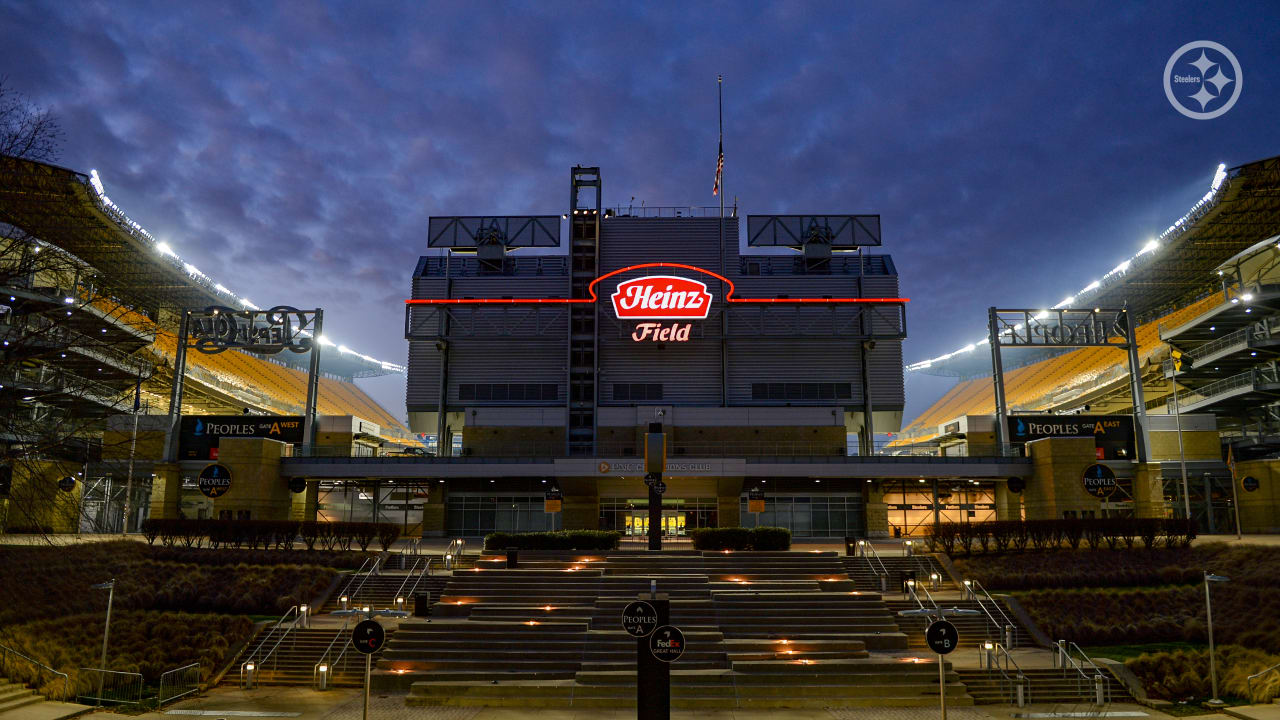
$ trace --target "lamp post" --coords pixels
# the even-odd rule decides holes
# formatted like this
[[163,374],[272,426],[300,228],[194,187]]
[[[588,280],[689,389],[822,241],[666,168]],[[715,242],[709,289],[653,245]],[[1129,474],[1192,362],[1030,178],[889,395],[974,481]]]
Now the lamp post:
[[1212,690],[1212,697],[1208,705],[1219,706],[1226,704],[1218,698],[1218,687],[1216,673],[1216,664],[1214,644],[1210,589],[1210,582],[1228,582],[1230,578],[1205,571],[1204,576],[1208,636],[1209,644],[1210,667]]
[[97,706],[101,707],[105,679],[110,621],[113,601],[115,579],[103,583],[91,586],[91,589],[101,590],[106,588],[109,592],[108,601],[104,630],[103,642],[99,672],[99,680],[97,696]]

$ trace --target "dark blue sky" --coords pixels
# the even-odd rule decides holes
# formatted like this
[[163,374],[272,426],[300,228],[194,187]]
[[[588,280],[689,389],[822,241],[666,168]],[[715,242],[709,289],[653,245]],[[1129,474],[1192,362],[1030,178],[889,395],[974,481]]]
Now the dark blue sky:
[[[422,3],[28,2],[0,0],[0,69],[13,87],[57,112],[67,136],[62,165],[99,172],[112,199],[186,260],[258,305],[324,306],[329,336],[371,355],[403,363],[403,301],[430,214],[562,212],[567,200],[567,169],[575,163],[601,165],[608,204],[710,205],[715,156],[715,76],[725,74],[726,188],[745,212],[873,212],[882,214],[885,250],[892,253],[911,303],[908,363],[981,339],[987,305],[1053,305],[1136,252],[1204,194],[1219,161],[1233,165],[1280,153],[1280,3],[833,3]],[[1161,72],[1173,51],[1191,40],[1217,40],[1236,54],[1246,78],[1238,104],[1220,118],[1200,122],[1177,114],[1164,95]],[[908,418],[935,399],[947,381],[913,378],[908,385]],[[389,408],[404,413],[402,377],[365,385]]]

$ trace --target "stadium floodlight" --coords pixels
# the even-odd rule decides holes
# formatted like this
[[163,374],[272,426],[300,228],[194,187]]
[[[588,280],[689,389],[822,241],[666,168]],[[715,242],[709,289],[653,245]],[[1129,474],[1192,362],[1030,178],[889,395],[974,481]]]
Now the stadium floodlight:
[[323,335],[318,338],[318,342],[323,346],[333,346],[335,343]]
[[232,291],[231,291],[220,283],[215,283],[215,289],[225,294],[229,295],[233,295]]
[[1041,320],[1046,319],[1049,315],[1049,311],[1041,311],[1034,316],[1034,320]]
[[1246,293],[1241,296],[1241,299],[1245,301],[1245,302],[1249,302],[1253,299],[1253,295],[1249,293]]
[[1090,283],[1082,289],[1081,294],[1090,292],[1099,288],[1100,286],[1100,282],[1096,280]]
[[1159,248],[1159,243],[1155,239],[1151,239],[1146,243],[1140,251],[1139,255],[1145,254],[1151,252]]
[[1053,309],[1058,309],[1068,307],[1075,302],[1075,296],[1069,296],[1053,307]]
[[155,247],[156,250],[162,254],[165,255],[176,257],[176,254],[168,244],[163,242],[159,242]]
[[974,344],[969,344],[962,349],[963,352],[971,352],[977,348]]

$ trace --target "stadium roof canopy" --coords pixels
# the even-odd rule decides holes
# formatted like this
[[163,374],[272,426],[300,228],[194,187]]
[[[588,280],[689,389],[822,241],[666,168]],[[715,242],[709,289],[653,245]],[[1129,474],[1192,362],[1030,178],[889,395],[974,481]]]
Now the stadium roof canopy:
[[[98,271],[105,292],[138,309],[168,309],[201,308],[213,305],[249,309],[261,309],[184,261],[165,243],[159,242],[108,198],[95,170],[88,175],[57,166],[0,155],[0,222],[16,227],[32,237],[69,253]],[[341,377],[369,377],[404,372],[404,367],[372,358],[322,337],[320,342],[331,350],[322,354],[321,371]],[[274,358],[305,370],[307,357],[283,352]]]
[[[1190,210],[1156,238],[1147,243],[1139,253],[1049,309],[1070,308],[1118,307],[1127,305],[1139,322],[1148,321],[1222,288],[1215,271],[1222,263],[1266,238],[1280,233],[1280,155],[1228,169],[1220,164],[1208,192]],[[973,377],[990,374],[992,365],[985,332],[975,322],[975,334],[981,333],[972,344],[948,354],[907,365],[907,370],[931,375]],[[1041,360],[1058,352],[1026,351],[1006,360],[1007,369],[1011,360],[1019,364]]]

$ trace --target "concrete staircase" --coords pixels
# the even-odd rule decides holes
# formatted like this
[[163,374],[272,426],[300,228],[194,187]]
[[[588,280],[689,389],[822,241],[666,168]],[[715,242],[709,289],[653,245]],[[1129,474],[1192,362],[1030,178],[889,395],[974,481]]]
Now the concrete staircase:
[[26,685],[0,677],[0,720],[66,720],[94,710],[89,706],[48,700]]
[[[1060,669],[1028,669],[1022,672],[1027,680],[1027,703],[1092,704],[1096,697],[1092,678],[1083,678],[1075,671],[1066,672]],[[977,669],[959,670],[959,676],[976,704],[997,704],[1014,702],[1013,692],[999,674]],[[1136,703],[1126,686],[1107,673],[1108,701],[1112,703]]]
[[[856,591],[836,553],[620,553],[605,556],[522,553],[517,568],[508,569],[503,556],[481,557],[473,570],[457,570],[433,609],[433,621],[405,620],[384,652],[373,684],[380,689],[409,689],[409,705],[626,708],[634,706],[636,640],[620,629],[622,607],[650,589],[651,582],[670,599],[671,622],[684,630],[689,649],[671,669],[674,707],[693,709],[735,707],[818,708],[836,705],[929,705],[937,698],[937,665],[872,656],[867,650],[905,649],[908,643],[879,594]],[[948,689],[958,705],[972,703],[952,672]]]
[[[384,609],[395,609],[395,600],[399,592],[405,593],[405,609],[412,614],[413,608],[413,598],[406,596],[417,581],[417,592],[431,592],[433,602],[439,598],[450,578],[446,575],[422,576],[420,583],[416,574],[406,582],[407,575],[402,573],[384,573],[377,575],[371,575],[366,578],[358,577],[350,586],[350,608],[357,608],[367,605],[375,610]],[[320,613],[330,613],[341,608],[342,589],[347,586],[346,581],[328,598]],[[360,592],[355,592],[358,585]]]
[[[986,639],[1004,644],[1003,629],[993,625],[986,614],[952,616],[947,619],[956,626],[959,636],[959,648],[979,647]],[[929,621],[926,617],[905,617],[897,616],[897,624],[907,636],[908,648],[925,648],[924,633]],[[1030,647],[1035,645],[1033,638],[1006,607],[1002,606],[1005,613],[1014,624],[1014,647]],[[914,601],[896,599],[886,601],[889,610],[896,615],[900,611],[919,607]],[[948,608],[954,607],[980,609],[975,601],[937,600],[939,605]],[[1005,619],[996,613],[995,620],[1001,624]],[[984,605],[990,612],[990,602]]]
[[853,581],[857,589],[877,592],[881,590],[880,580],[881,562],[887,574],[886,589],[887,593],[896,593],[901,591],[903,579],[911,572],[919,583],[928,583],[932,573],[937,573],[939,577],[938,590],[951,590],[957,588],[949,576],[934,557],[927,555],[916,555],[911,557],[899,556],[881,556],[879,562],[874,558],[865,558],[853,556],[841,557],[842,567]]
[[0,677],[0,715],[16,709],[43,702],[44,698],[34,690],[22,684],[14,683]]
[[[344,645],[349,645],[350,627],[338,629],[333,628],[293,629],[266,661],[258,663],[256,683],[260,685],[281,685],[304,686],[312,684],[315,666],[329,649],[330,663],[329,686],[359,687],[363,685],[364,657],[349,646],[340,661],[336,659]],[[245,658],[241,657],[223,679],[224,684],[239,683],[239,665]],[[269,630],[264,627],[247,647],[254,649]],[[388,645],[397,630],[387,629]],[[380,653],[374,653],[374,662],[378,660]]]

